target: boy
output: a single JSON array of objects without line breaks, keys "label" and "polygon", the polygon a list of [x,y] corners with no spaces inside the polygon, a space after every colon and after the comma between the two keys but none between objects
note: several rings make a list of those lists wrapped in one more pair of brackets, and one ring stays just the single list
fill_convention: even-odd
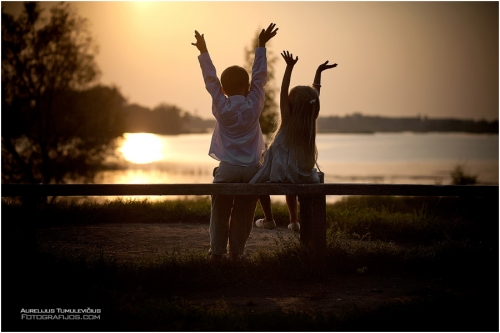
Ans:
[{"label": "boy", "polygon": [[[267,64],[265,44],[276,35],[278,30],[272,22],[266,30],[262,29],[259,38],[259,44],[255,51],[255,58],[252,70],[252,80],[250,86],[248,73],[242,67],[232,66],[223,71],[220,82],[217,76],[215,68],[210,58],[205,41],[204,36],[195,31],[196,43],[191,43],[200,50],[199,60],[206,88],[212,97],[212,112],[216,121],[209,152],[210,156],[220,162],[219,167],[214,169],[214,183],[248,183],[260,168],[260,157],[265,148],[259,123],[259,118],[264,106],[264,87],[267,81]],[[256,205],[258,197],[244,196],[212,195],[212,202],[210,224],[210,249],[211,259],[217,260],[227,253],[227,246],[229,242],[229,255],[232,260],[237,259],[243,254],[246,242],[251,232]]]}]

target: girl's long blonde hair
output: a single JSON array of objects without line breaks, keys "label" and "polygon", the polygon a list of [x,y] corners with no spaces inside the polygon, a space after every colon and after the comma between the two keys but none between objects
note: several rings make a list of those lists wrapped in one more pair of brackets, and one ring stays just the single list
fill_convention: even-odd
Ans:
[{"label": "girl's long blonde hair", "polygon": [[279,131],[283,132],[285,141],[292,151],[293,156],[297,159],[299,165],[309,169],[313,168],[317,160],[318,153],[315,141],[317,128],[316,121],[319,115],[320,105],[319,96],[317,90],[310,86],[297,86],[289,91],[289,105],[290,109],[289,118],[285,124],[281,124]]}]

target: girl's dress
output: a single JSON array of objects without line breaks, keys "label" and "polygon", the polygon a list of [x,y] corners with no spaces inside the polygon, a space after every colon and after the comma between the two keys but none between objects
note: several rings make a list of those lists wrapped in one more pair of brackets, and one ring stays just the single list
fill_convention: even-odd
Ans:
[{"label": "girl's dress", "polygon": [[296,160],[291,150],[287,146],[284,141],[284,136],[283,132],[279,132],[265,154],[263,165],[257,174],[252,179],[249,183],[262,183],[266,182],[277,183],[293,183],[297,184],[308,183],[320,183],[320,178],[316,168],[311,169],[307,169],[301,162]]}]

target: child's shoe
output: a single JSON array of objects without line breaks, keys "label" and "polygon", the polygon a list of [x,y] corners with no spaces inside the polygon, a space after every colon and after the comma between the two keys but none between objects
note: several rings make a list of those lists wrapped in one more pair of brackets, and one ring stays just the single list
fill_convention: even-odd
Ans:
[{"label": "child's shoe", "polygon": [[288,225],[288,229],[294,232],[300,232],[300,224],[297,222],[293,222],[295,223],[291,223]]},{"label": "child's shoe", "polygon": [[264,222],[264,219],[258,219],[255,223],[256,227],[261,228],[263,228],[271,230],[276,228],[276,224],[275,221],[268,221]]}]

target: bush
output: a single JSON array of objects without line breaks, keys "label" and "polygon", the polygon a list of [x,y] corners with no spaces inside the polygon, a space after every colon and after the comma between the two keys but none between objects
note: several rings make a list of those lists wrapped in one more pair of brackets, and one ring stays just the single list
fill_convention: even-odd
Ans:
[{"label": "bush", "polygon": [[465,166],[461,164],[458,164],[451,173],[452,180],[452,184],[455,185],[473,185],[477,183],[477,179],[479,177],[476,175],[470,175],[465,173]]}]

